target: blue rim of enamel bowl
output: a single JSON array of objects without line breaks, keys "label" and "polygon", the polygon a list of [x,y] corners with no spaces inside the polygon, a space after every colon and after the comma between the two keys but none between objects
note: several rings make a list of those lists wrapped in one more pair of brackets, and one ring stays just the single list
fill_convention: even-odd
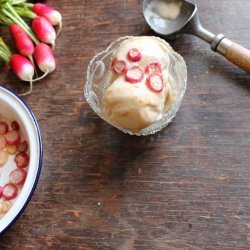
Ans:
[{"label": "blue rim of enamel bowl", "polygon": [[43,153],[43,146],[41,134],[39,126],[34,114],[26,102],[20,97],[11,90],[5,87],[1,86],[0,85],[0,89],[2,89],[7,92],[15,98],[19,100],[24,106],[31,116],[32,119],[36,129],[38,139],[39,147],[39,158],[37,171],[34,183],[32,188],[23,206],[7,226],[1,231],[0,232],[0,236],[4,234],[18,219],[23,212],[30,201],[35,190],[37,186],[39,179],[42,167]]}]

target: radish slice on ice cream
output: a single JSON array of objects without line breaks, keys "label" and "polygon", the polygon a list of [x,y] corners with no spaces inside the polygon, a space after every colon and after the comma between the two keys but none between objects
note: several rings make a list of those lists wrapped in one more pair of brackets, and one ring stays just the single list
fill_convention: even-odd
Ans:
[{"label": "radish slice on ice cream", "polygon": [[127,81],[130,83],[138,83],[142,81],[144,75],[142,70],[139,66],[135,66],[127,70],[125,78],[126,78],[126,82]]},{"label": "radish slice on ice cream", "polygon": [[138,49],[134,48],[130,50],[127,55],[128,59],[133,62],[137,62],[141,60],[142,56],[142,55]]},{"label": "radish slice on ice cream", "polygon": [[163,79],[161,75],[157,74],[154,74],[150,75],[147,79],[147,85],[150,90],[156,93],[160,93],[163,89]]}]

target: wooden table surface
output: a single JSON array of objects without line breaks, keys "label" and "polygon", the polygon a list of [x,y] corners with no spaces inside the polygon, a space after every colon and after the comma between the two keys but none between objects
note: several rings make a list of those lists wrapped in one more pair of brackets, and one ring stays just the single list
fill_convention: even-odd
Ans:
[{"label": "wooden table surface", "polygon": [[[43,81],[35,84],[33,94],[25,98],[37,117],[42,133],[44,149],[43,167],[38,186],[29,204],[19,219],[0,239],[0,249],[116,249],[121,250],[140,249],[144,250],[173,249],[250,249],[250,75],[230,64],[223,58],[210,50],[209,45],[195,37],[184,36],[170,45],[185,58],[188,69],[188,88],[180,110],[171,125],[156,135],[141,138],[130,136],[116,130],[98,118],[87,104],[83,94],[87,65],[93,55],[103,49],[113,40],[123,35],[153,35],[142,16],[142,0],[104,0],[47,0],[47,4],[55,7],[62,12],[64,25],[62,34],[58,39],[55,52],[57,60],[57,70]],[[250,1],[244,0],[197,0],[201,20],[205,27],[215,33],[222,33],[250,49]],[[7,78],[1,77],[1,83],[19,92],[24,90],[29,86],[20,82],[14,77]],[[0,27],[1,33],[7,38],[7,29]]]}]

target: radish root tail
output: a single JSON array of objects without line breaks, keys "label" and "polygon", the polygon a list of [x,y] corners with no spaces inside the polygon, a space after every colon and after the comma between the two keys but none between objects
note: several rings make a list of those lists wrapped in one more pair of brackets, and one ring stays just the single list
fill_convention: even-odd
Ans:
[{"label": "radish root tail", "polygon": [[28,57],[32,64],[33,64],[35,72],[36,77],[38,77],[38,75],[34,62],[32,55],[31,55]]},{"label": "radish root tail", "polygon": [[57,38],[60,34],[62,29],[62,22],[60,22],[58,26],[58,29],[56,34]]},{"label": "radish root tail", "polygon": [[36,82],[41,80],[45,78],[49,73],[48,69],[42,76],[37,78],[32,81],[35,82]]},{"label": "radish root tail", "polygon": [[28,91],[24,93],[20,94],[20,96],[26,96],[32,93],[33,87],[33,81],[31,78],[29,82],[30,83],[30,87],[29,91]]}]

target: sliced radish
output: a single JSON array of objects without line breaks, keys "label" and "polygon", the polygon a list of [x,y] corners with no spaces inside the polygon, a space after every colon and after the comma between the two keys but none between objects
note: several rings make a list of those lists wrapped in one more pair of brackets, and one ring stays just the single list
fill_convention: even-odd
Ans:
[{"label": "sliced radish", "polygon": [[9,201],[7,200],[3,202],[2,205],[2,213],[6,214],[10,209],[12,207],[12,203]]},{"label": "sliced radish", "polygon": [[27,175],[25,171],[23,170],[24,169],[19,168],[15,169],[11,172],[9,176],[10,182],[14,184],[19,185],[24,183]]},{"label": "sliced radish", "polygon": [[10,131],[5,135],[6,141],[7,139],[7,144],[12,145],[18,145],[19,143],[20,137],[18,132],[14,130]]},{"label": "sliced radish", "polygon": [[0,167],[3,166],[4,166],[4,165],[8,160],[8,152],[4,150],[1,151],[0,149]]},{"label": "sliced radish", "polygon": [[114,70],[115,74],[120,75],[126,72],[127,66],[126,67],[126,62],[123,60],[119,60],[115,58],[114,58],[112,62],[112,69]]},{"label": "sliced radish", "polygon": [[4,187],[0,186],[0,200],[2,198],[2,194],[3,188]]},{"label": "sliced radish", "polygon": [[160,63],[158,62],[154,62],[150,63],[148,66],[147,64],[146,71],[145,69],[146,74],[150,75],[154,73],[158,74],[162,73],[162,67]]},{"label": "sliced radish", "polygon": [[154,74],[150,75],[147,79],[147,85],[150,90],[156,93],[160,93],[163,89],[163,79],[161,75],[157,74]]},{"label": "sliced radish", "polygon": [[9,184],[11,183],[7,184],[3,187],[2,196],[5,200],[11,200],[16,198],[18,194],[18,188],[13,184]]},{"label": "sliced radish", "polygon": [[18,131],[20,128],[19,123],[17,121],[13,121],[11,124],[11,126],[13,129],[14,130]]},{"label": "sliced radish", "polygon": [[26,140],[22,142],[18,145],[18,151],[21,152],[26,152],[28,148],[28,144]]},{"label": "sliced radish", "polygon": [[17,167],[22,168],[24,168],[28,166],[29,162],[29,157],[25,152],[22,152],[18,153],[15,157],[14,162],[15,160]]},{"label": "sliced radish", "polygon": [[134,48],[130,50],[129,51],[127,55],[128,59],[133,62],[137,62],[141,60],[142,56],[142,55],[138,49]]},{"label": "sliced radish", "polygon": [[2,121],[1,123],[0,121],[0,135],[3,135],[7,133],[9,129],[9,127],[7,123]]},{"label": "sliced radish", "polygon": [[143,75],[143,70],[138,66],[133,66],[133,67],[127,70],[125,78],[126,78],[126,82],[127,81],[130,83],[138,83],[142,81],[144,74]]},{"label": "sliced radish", "polygon": [[4,135],[0,135],[0,150],[2,150],[6,147],[7,143],[7,141]]},{"label": "sliced radish", "polygon": [[6,148],[7,152],[11,155],[15,155],[17,152],[17,146],[15,145],[7,145]]}]

